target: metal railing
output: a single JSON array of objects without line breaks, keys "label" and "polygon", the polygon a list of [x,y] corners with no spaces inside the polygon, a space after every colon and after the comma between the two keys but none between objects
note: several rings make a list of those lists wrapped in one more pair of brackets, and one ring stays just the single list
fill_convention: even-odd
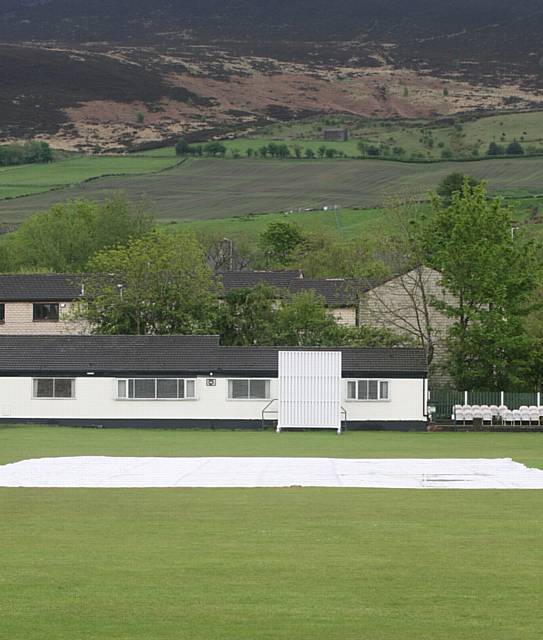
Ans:
[{"label": "metal railing", "polygon": [[455,405],[469,405],[506,406],[513,411],[524,405],[529,406],[541,406],[542,398],[540,393],[534,392],[478,391],[480,390],[462,391],[451,389],[436,389],[429,392],[428,405],[433,407],[432,416],[433,420],[451,420],[454,416],[454,409]]},{"label": "metal railing", "polygon": [[[279,413],[278,408],[273,408],[274,403],[278,402],[278,398],[275,398],[270,400],[266,406],[262,409],[261,416],[261,428],[264,429],[266,420],[278,420],[278,415]],[[347,420],[348,418],[346,409],[342,406],[340,407],[341,413],[341,427],[343,431],[347,431]],[[270,414],[276,416],[275,418],[270,417],[269,418]]]}]

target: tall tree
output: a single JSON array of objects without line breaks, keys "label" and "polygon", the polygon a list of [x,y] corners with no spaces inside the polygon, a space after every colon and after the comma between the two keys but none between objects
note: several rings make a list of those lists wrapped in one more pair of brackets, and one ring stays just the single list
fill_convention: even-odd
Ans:
[{"label": "tall tree", "polygon": [[436,192],[441,198],[444,206],[449,206],[452,201],[453,194],[462,194],[464,184],[466,180],[470,187],[473,187],[480,183],[480,181],[471,176],[469,176],[460,172],[453,172],[443,178],[438,185]]},{"label": "tall tree", "polygon": [[87,275],[84,280],[84,297],[79,313],[90,324],[92,332],[102,334],[188,334],[209,333],[213,329],[218,302],[215,282],[206,261],[204,251],[192,234],[184,232],[174,234],[161,231],[155,231],[144,237],[131,241],[125,246],[120,246],[102,251],[91,260],[88,266],[93,275]]},{"label": "tall tree", "polygon": [[251,345],[264,345],[272,343],[273,327],[276,314],[279,295],[275,289],[264,284],[260,284],[255,287],[230,291],[225,297],[219,309],[217,324],[217,330],[221,337],[221,344],[228,345],[244,346]]},{"label": "tall tree", "polygon": [[305,236],[297,224],[289,222],[274,222],[269,224],[267,228],[261,235],[259,239],[259,246],[265,255],[269,266],[287,266],[291,262],[294,251],[304,242]]},{"label": "tall tree", "polygon": [[149,232],[154,224],[153,218],[142,207],[132,205],[120,195],[100,203],[87,200],[77,200],[53,205],[49,210],[32,216],[7,238],[7,250],[12,270],[34,270],[39,269],[60,272],[80,271],[84,269],[87,262],[97,251],[126,242],[132,238],[137,238]]},{"label": "tall tree", "polygon": [[450,371],[459,388],[512,389],[528,383],[524,376],[522,363],[530,346],[521,319],[536,301],[534,293],[540,269],[535,245],[514,234],[510,210],[498,199],[489,200],[484,184],[473,186],[465,179],[461,193],[453,193],[451,205],[447,208],[435,197],[433,201],[434,213],[425,233],[425,244],[431,263],[442,275],[441,283],[454,298],[436,301],[436,306],[455,321],[449,333]]},{"label": "tall tree", "polygon": [[324,300],[313,291],[305,291],[293,295],[288,299],[287,303],[280,306],[275,314],[273,330],[273,344],[295,346],[319,346],[342,345],[342,329],[328,312],[324,304]]}]

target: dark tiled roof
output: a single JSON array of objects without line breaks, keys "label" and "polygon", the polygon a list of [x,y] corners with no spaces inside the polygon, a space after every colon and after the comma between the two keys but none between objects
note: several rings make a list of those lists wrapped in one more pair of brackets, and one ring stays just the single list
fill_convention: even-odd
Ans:
[{"label": "dark tiled roof", "polygon": [[427,365],[424,350],[417,348],[376,348],[288,347],[219,347],[219,371],[227,373],[232,371],[231,367],[244,371],[265,374],[277,374],[278,368],[278,352],[283,350],[336,351],[342,351],[342,368],[344,376],[379,375],[388,375],[407,376],[407,374],[420,375],[427,373]]},{"label": "dark tiled roof", "polygon": [[17,301],[40,302],[70,301],[80,296],[81,292],[81,286],[79,282],[80,276],[69,274],[0,274],[0,302]]},{"label": "dark tiled roof", "polygon": [[290,282],[289,291],[294,294],[306,291],[314,291],[319,295],[323,297],[327,305],[332,306],[351,306],[356,304],[357,292],[356,284],[352,281],[341,279],[309,279],[306,278]]},{"label": "dark tiled roof", "polygon": [[223,286],[226,293],[235,289],[250,288],[262,283],[270,286],[287,289],[291,282],[301,278],[302,274],[297,270],[292,270],[288,271],[254,271],[226,272],[219,274],[222,280]]},{"label": "dark tiled roof", "polygon": [[[92,372],[98,374],[205,374],[213,372],[234,375],[275,375],[278,368],[278,351],[294,349],[289,347],[220,347],[218,336],[0,336],[0,375],[74,374]],[[343,375],[375,375],[420,376],[425,374],[427,369],[424,350],[412,348],[304,348],[308,350],[343,351]]]},{"label": "dark tiled roof", "polygon": [[98,373],[149,372],[177,372],[206,373],[216,369],[219,338],[215,336],[71,336],[0,336],[0,372],[30,373],[51,372],[76,373],[89,371]]}]

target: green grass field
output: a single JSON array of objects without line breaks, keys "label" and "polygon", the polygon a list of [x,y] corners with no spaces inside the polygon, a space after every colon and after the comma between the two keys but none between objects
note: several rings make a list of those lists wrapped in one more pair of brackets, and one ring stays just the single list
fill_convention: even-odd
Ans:
[{"label": "green grass field", "polygon": [[[46,489],[0,489],[0,639],[103,640],[255,640],[534,640],[540,638],[543,558],[543,492],[533,491],[294,489],[140,489],[120,490]],[[327,433],[189,432],[18,427],[0,427],[0,462],[54,455],[301,455],[380,457],[510,457],[543,468],[543,437],[539,434],[504,434],[348,433],[340,437]]]},{"label": "green grass field", "polygon": [[15,197],[49,191],[61,187],[77,185],[87,180],[104,176],[119,175],[138,175],[152,173],[174,166],[180,160],[174,157],[118,156],[95,157],[80,157],[70,158],[48,164],[32,164],[20,166],[0,168],[0,200]]},{"label": "green grass field", "polygon": [[[191,160],[161,173],[103,178],[71,187],[18,199],[0,201],[0,222],[16,222],[59,201],[77,197],[102,198],[123,190],[133,200],[144,199],[159,220],[193,220],[225,218],[252,213],[287,211],[293,209],[339,205],[342,209],[356,206],[367,208],[379,207],[390,198],[426,197],[428,190],[435,188],[442,178],[453,171],[461,171],[488,181],[490,192],[520,197],[543,194],[543,159],[530,158],[425,164],[363,160],[266,161],[242,159],[204,159]],[[137,162],[138,156],[126,158],[126,163]],[[171,158],[158,158],[162,162],[172,162]]]}]

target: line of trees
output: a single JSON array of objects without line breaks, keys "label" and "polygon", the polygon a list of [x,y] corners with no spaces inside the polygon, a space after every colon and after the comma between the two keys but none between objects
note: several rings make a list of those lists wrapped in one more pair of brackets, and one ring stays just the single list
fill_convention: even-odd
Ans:
[{"label": "line of trees", "polygon": [[10,166],[37,163],[47,163],[53,161],[53,153],[48,143],[40,141],[30,141],[23,144],[16,144],[0,145],[0,166]]}]

